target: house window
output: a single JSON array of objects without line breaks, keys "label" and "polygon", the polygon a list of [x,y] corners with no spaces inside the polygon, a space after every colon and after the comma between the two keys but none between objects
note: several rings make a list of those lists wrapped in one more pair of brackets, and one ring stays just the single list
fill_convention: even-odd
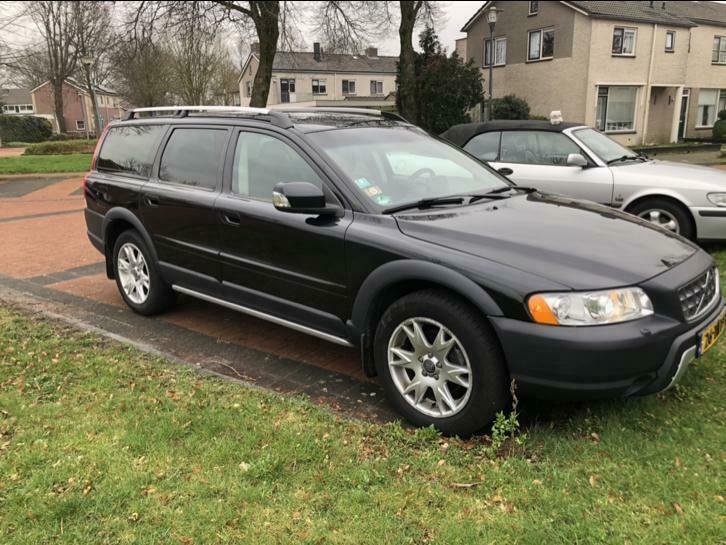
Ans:
[{"label": "house window", "polygon": [[529,9],[528,14],[531,15],[535,15],[538,13],[539,7],[539,2],[537,1],[529,1]]},{"label": "house window", "polygon": [[76,120],[75,125],[76,123],[76,129],[80,131],[84,130],[86,129],[86,125],[84,120]]},{"label": "house window", "polygon": [[696,124],[696,128],[708,128],[713,126],[715,122],[718,108],[722,106],[726,106],[726,97],[724,97],[724,102],[722,102],[722,95],[724,92],[717,89],[701,89],[699,93],[698,106]]},{"label": "house window", "polygon": [[726,64],[726,36],[718,36],[714,37],[712,57],[712,63],[717,64]]},{"label": "house window", "polygon": [[612,55],[629,56],[634,56],[635,52],[636,29],[632,28],[615,27],[613,32]]},{"label": "house window", "polygon": [[[494,47],[494,66],[501,66],[506,64],[506,58],[507,44],[506,37],[494,38],[495,49]],[[489,66],[491,55],[491,40],[485,40],[485,53],[484,66]]]},{"label": "house window", "polygon": [[665,51],[668,52],[672,52],[674,51],[675,43],[675,31],[667,31],[666,33],[665,46]]},{"label": "house window", "polygon": [[528,61],[533,61],[549,59],[553,58],[554,46],[554,29],[540,29],[528,32]]},{"label": "house window", "polygon": [[326,80],[320,79],[312,79],[312,93],[315,95],[322,95],[327,94]]},{"label": "house window", "polygon": [[252,93],[253,82],[254,81],[250,80],[246,82],[246,97],[251,97]]},{"label": "house window", "polygon": [[356,95],[356,84],[355,80],[342,80],[342,93],[345,95]]},{"label": "house window", "polygon": [[375,95],[382,95],[383,93],[383,82],[381,81],[374,81],[373,79],[370,83],[370,92],[372,96]]},{"label": "house window", "polygon": [[598,129],[608,132],[629,132],[634,130],[634,124],[637,93],[637,87],[627,86],[610,86],[608,87],[598,87],[598,94],[596,118]]}]

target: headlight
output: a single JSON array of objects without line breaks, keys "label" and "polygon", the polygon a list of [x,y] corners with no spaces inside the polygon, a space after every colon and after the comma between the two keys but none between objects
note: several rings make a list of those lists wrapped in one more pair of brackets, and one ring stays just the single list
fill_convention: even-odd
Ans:
[{"label": "headlight", "polygon": [[535,294],[528,299],[529,312],[536,323],[566,326],[588,326],[610,324],[632,320],[648,316],[653,314],[653,307],[651,301],[642,289],[635,287],[610,290],[587,292],[568,292]]},{"label": "headlight", "polygon": [[707,196],[708,200],[715,205],[721,207],[726,207],[726,193],[709,193]]}]

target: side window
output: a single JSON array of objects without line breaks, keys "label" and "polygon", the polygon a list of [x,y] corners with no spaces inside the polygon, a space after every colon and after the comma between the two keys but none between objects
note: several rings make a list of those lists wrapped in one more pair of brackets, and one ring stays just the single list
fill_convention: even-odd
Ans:
[{"label": "side window", "polygon": [[571,153],[582,153],[579,147],[563,134],[545,131],[506,131],[502,133],[500,162],[554,166],[565,166],[567,157]]},{"label": "side window", "polygon": [[110,128],[105,138],[97,160],[96,168],[100,171],[117,173],[143,177],[149,177],[158,146],[166,127],[162,125],[140,125],[138,126],[124,126]]},{"label": "side window", "polygon": [[490,132],[477,135],[467,142],[463,148],[466,151],[483,161],[496,161],[499,154],[500,132]]},{"label": "side window", "polygon": [[211,190],[216,188],[223,154],[227,137],[227,131],[223,129],[210,129],[183,128],[174,130],[169,139],[165,148],[161,159],[159,177],[161,181],[174,183]]},{"label": "side window", "polygon": [[[326,186],[317,174],[303,158],[290,146],[278,138],[263,134],[251,132],[240,132],[237,142],[232,179],[232,192],[237,194],[271,202],[273,189],[276,184],[283,182],[308,182],[322,188],[328,193]],[[330,194],[328,198],[331,202],[335,199]]]}]

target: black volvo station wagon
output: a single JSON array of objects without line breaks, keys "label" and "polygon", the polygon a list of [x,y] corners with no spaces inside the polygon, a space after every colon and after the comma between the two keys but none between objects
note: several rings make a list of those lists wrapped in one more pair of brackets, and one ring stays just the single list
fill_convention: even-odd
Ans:
[{"label": "black volvo station wagon", "polygon": [[714,345],[726,321],[718,274],[711,257],[689,241],[635,217],[610,208],[517,186],[473,157],[391,114],[355,109],[276,110],[212,107],[137,108],[105,130],[84,183],[88,237],[106,258],[108,278],[115,279],[125,302],[135,311],[149,316],[169,308],[178,292],[218,304],[346,346],[359,346],[365,373],[380,376],[392,404],[415,425],[434,425],[446,434],[467,435],[484,427],[509,403],[512,378],[520,394],[577,398],[652,394],[671,387],[690,363]]}]

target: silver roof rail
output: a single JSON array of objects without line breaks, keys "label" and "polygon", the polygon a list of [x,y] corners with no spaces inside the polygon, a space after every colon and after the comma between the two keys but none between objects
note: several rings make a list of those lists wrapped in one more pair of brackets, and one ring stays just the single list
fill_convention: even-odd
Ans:
[{"label": "silver roof rail", "polygon": [[130,120],[135,118],[139,118],[139,114],[148,113],[152,116],[161,115],[180,117],[187,117],[190,112],[207,112],[214,115],[219,114],[248,116],[251,117],[261,116],[268,117],[271,122],[278,126],[285,128],[292,126],[292,123],[287,115],[278,111],[272,111],[266,108],[258,108],[235,106],[196,105],[188,106],[181,105],[179,106],[145,107],[132,109],[127,112],[123,120]]}]

